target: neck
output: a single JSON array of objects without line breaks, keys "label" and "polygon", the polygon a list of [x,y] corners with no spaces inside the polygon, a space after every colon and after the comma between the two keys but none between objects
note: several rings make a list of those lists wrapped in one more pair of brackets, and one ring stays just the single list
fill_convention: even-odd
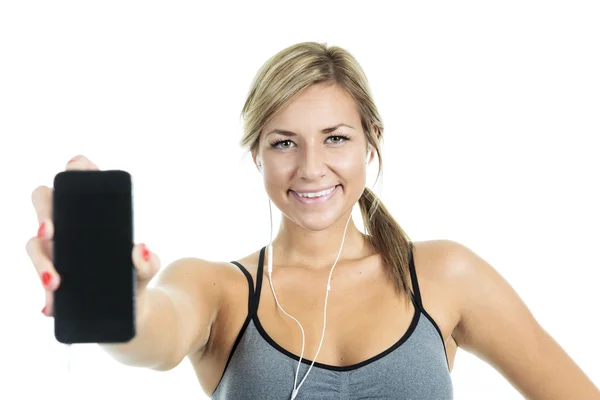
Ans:
[{"label": "neck", "polygon": [[[339,260],[356,257],[364,252],[367,240],[355,225],[353,220],[347,221],[351,213],[346,213],[335,223],[330,227],[321,231],[310,231],[296,224],[284,216],[281,223],[279,232],[272,242],[276,259],[285,259],[287,265],[300,265],[312,269],[331,268],[340,251]],[[342,249],[340,253],[345,227],[346,232]]]}]

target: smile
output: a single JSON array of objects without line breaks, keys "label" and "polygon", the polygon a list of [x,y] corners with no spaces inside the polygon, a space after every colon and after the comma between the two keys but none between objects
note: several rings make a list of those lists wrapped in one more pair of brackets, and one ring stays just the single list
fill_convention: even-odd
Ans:
[{"label": "smile", "polygon": [[341,185],[337,185],[327,189],[315,192],[297,192],[293,190],[290,190],[294,198],[304,204],[318,204],[323,203],[329,200],[336,193],[338,188]]}]

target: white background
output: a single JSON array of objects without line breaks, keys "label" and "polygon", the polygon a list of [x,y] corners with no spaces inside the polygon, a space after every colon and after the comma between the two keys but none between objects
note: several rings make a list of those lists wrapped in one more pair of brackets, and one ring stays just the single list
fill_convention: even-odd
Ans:
[{"label": "white background", "polygon": [[[254,251],[268,242],[268,207],[260,176],[237,143],[242,133],[239,115],[252,78],[263,62],[282,48],[300,41],[318,41],[346,48],[356,56],[368,75],[385,127],[383,187],[373,186],[375,169],[369,182],[413,240],[450,239],[466,244],[493,265],[513,285],[543,325],[596,383],[600,385],[598,305],[600,197],[598,186],[600,115],[600,9],[596,1],[412,2],[408,3],[308,1],[290,3],[257,1],[203,5],[199,2],[111,1],[5,1],[0,6],[0,99],[1,247],[0,398],[149,398],[204,399],[188,361],[168,373],[123,367],[93,346],[74,347],[70,376],[65,372],[66,357],[53,335],[53,320],[42,316],[43,290],[25,252],[25,243],[38,229],[29,196],[38,184],[52,185],[52,179],[75,154],[85,154],[103,169],[125,169],[134,176],[135,240],[146,242],[162,259],[164,265],[184,255],[229,261]],[[496,370],[460,349],[453,373],[456,399],[517,399],[521,398]]]}]

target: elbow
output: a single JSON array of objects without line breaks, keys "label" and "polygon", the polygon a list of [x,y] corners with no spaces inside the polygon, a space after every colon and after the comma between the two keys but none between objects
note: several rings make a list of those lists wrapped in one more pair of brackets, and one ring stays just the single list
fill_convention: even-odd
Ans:
[{"label": "elbow", "polygon": [[149,366],[150,369],[156,371],[160,372],[164,372],[172,370],[178,366],[183,360],[184,359],[178,358],[177,359],[165,360],[159,363]]},{"label": "elbow", "polygon": [[[182,361],[186,358],[188,354],[188,350],[186,346],[176,344],[172,350],[166,354],[163,353],[163,356],[157,361],[150,365],[147,365],[148,368],[152,370],[162,372],[169,371],[175,368],[180,365]],[[185,341],[180,338],[176,343],[185,343]]]},{"label": "elbow", "polygon": [[157,359],[155,357],[155,362],[145,366],[150,369],[155,371],[164,372],[172,370],[181,364],[181,363],[186,356],[185,352],[178,349],[167,353],[163,353],[163,356]]}]

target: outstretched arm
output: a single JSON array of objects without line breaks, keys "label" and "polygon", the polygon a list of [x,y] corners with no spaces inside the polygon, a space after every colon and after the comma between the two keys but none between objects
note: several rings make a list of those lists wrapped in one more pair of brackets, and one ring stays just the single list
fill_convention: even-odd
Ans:
[{"label": "outstretched arm", "polygon": [[182,258],[172,263],[159,273],[156,285],[145,289],[138,302],[139,306],[138,324],[136,338],[125,344],[101,345],[111,356],[123,364],[160,370],[168,370],[174,368],[189,354],[201,355],[208,341],[220,307],[221,295],[218,266],[207,261],[191,258]]}]

